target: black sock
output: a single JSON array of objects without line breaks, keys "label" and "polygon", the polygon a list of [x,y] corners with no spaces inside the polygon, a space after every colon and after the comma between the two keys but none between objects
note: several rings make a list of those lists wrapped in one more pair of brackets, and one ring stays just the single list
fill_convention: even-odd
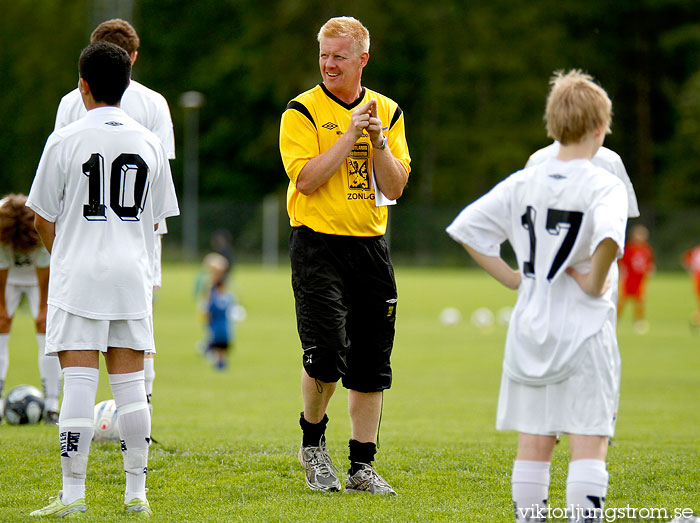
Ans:
[{"label": "black sock", "polygon": [[300,420],[299,422],[303,432],[302,446],[319,446],[321,440],[324,435],[329,418],[325,414],[323,419],[318,423],[314,424],[307,421],[304,417],[303,411],[300,415]]},{"label": "black sock", "polygon": [[367,464],[371,465],[372,462],[376,453],[376,445],[374,442],[362,443],[356,440],[351,439],[349,442],[349,447],[350,451],[349,456],[351,466],[349,471],[350,475],[353,475],[362,468],[362,464]]}]

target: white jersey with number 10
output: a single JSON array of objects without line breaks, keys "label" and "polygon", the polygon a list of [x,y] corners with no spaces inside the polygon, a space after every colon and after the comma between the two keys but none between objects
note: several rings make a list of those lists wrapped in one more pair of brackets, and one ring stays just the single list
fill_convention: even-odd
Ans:
[{"label": "white jersey with number 10", "polygon": [[176,197],[166,153],[159,139],[117,107],[99,107],[88,112],[85,117],[51,134],[47,142],[26,204],[46,220],[55,222],[56,232],[50,263],[49,304],[76,315],[96,319],[138,319],[148,317],[151,313],[154,242],[154,224],[163,219],[179,214]]},{"label": "white jersey with number 10", "polygon": [[612,285],[602,297],[594,298],[585,294],[572,277],[565,273],[566,268],[571,266],[584,273],[589,271],[592,254],[603,239],[610,238],[618,245],[618,257],[623,253],[628,205],[628,197],[623,182],[587,160],[561,161],[552,158],[541,164],[516,172],[497,185],[488,193],[465,208],[446,230],[451,237],[485,255],[500,256],[500,243],[508,240],[514,250],[522,277],[506,340],[504,370],[514,381],[534,385],[554,383],[567,378],[575,371],[581,356],[579,349],[585,340],[599,331],[605,321],[615,321],[615,307],[616,271],[611,271]]}]

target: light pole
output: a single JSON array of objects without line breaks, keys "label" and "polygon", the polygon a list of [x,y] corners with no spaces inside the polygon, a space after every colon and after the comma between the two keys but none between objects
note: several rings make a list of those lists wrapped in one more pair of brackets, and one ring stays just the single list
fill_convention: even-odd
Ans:
[{"label": "light pole", "polygon": [[189,91],[182,94],[180,98],[180,104],[184,110],[184,162],[183,185],[183,210],[182,217],[183,221],[182,238],[183,254],[185,258],[191,260],[197,256],[198,234],[198,160],[199,110],[204,102],[204,95],[196,91]]}]

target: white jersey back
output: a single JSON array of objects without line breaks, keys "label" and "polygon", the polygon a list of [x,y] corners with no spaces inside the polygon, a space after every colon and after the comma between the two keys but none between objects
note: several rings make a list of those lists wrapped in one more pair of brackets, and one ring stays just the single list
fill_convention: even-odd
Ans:
[{"label": "white jersey back", "polygon": [[556,383],[574,373],[581,355],[578,350],[586,339],[598,332],[604,323],[615,317],[614,290],[617,286],[617,271],[611,271],[612,286],[601,298],[594,298],[584,293],[574,279],[564,272],[568,266],[589,273],[592,254],[603,239],[610,238],[618,245],[618,257],[623,252],[627,213],[627,195],[623,182],[587,160],[560,161],[554,159],[514,173],[482,197],[465,208],[446,230],[457,241],[489,256],[500,256],[500,243],[508,239],[515,252],[522,277],[506,340],[504,370],[514,380],[528,384]]},{"label": "white jersey back", "polygon": [[[593,164],[606,170],[612,173],[625,183],[628,197],[628,217],[635,218],[640,216],[635,192],[631,181],[625,168],[621,158],[617,153],[608,148],[601,146],[591,160]],[[560,148],[560,142],[556,141],[555,142],[533,153],[528,160],[525,167],[529,167],[541,163],[558,155]]]},{"label": "white jersey back", "polygon": [[8,269],[7,284],[27,286],[30,285],[38,285],[36,271],[36,267],[44,268],[49,267],[49,256],[48,252],[42,244],[29,253],[20,253],[15,251],[10,247],[6,245],[0,245],[0,270],[4,269]]},{"label": "white jersey back", "polygon": [[[167,153],[169,159],[175,159],[175,146],[173,126],[167,101],[161,94],[135,81],[131,80],[122,98],[120,106],[127,114],[156,135],[161,141]],[[78,89],[76,88],[62,98],[57,111],[55,126],[55,131],[85,116],[87,112]]]},{"label": "white jersey back", "polygon": [[83,118],[53,133],[48,139],[26,204],[46,220],[55,223],[56,234],[51,255],[48,303],[74,314],[95,319],[138,319],[148,317],[151,313],[154,242],[154,224],[167,217],[179,214],[176,197],[166,153],[159,139],[116,106],[94,108]]}]

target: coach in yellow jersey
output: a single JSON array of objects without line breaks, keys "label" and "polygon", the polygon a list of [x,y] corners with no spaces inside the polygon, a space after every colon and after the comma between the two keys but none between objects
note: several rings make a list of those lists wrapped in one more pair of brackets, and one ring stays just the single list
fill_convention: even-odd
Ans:
[{"label": "coach in yellow jersey", "polygon": [[383,391],[392,385],[390,358],[393,344],[397,297],[394,273],[384,236],[387,223],[387,204],[401,196],[411,170],[402,111],[394,101],[361,85],[362,72],[369,59],[369,32],[356,18],[336,17],[326,22],[318,32],[321,84],[297,96],[288,105],[281,119],[280,152],[290,182],[286,198],[291,227],[290,251],[298,330],[303,351],[302,391],[304,409],[299,420],[304,435],[298,457],[305,470],[307,486],[313,490],[338,491],[342,488],[325,443],[326,409],[340,379],[347,389],[352,431],[349,447],[350,468],[345,481],[345,491],[396,495],[395,491],[373,468]]}]

